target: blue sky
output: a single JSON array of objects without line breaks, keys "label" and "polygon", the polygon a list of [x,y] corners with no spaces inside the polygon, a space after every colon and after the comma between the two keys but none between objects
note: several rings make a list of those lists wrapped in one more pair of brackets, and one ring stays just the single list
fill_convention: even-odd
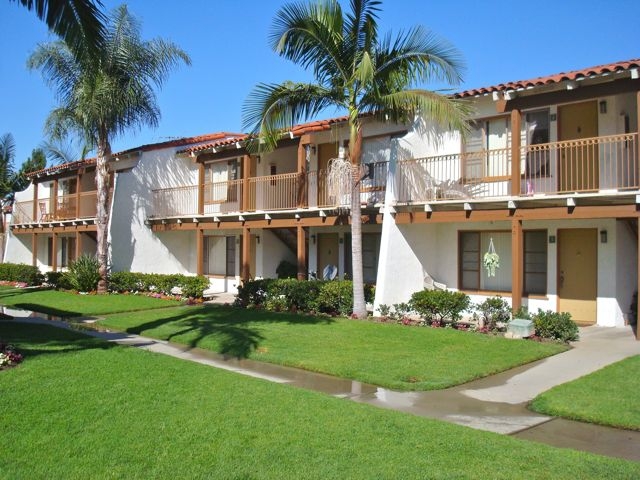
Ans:
[{"label": "blue sky", "polygon": [[[381,32],[395,31],[421,23],[459,49],[465,59],[464,84],[454,87],[456,91],[555,73],[606,63],[640,57],[640,39],[637,32],[637,20],[640,16],[640,2],[636,0],[585,1],[567,0],[524,2],[502,1],[465,1],[385,0],[380,17]],[[175,71],[158,96],[162,117],[159,129],[134,131],[112,141],[114,152],[143,144],[219,131],[241,131],[241,106],[254,85],[260,82],[280,82],[284,80],[309,80],[308,75],[300,68],[277,57],[268,47],[267,38],[274,15],[285,0],[188,0],[181,2],[130,0],[128,4],[130,11],[142,21],[144,39],[160,36],[174,42],[190,54],[193,64]],[[35,15],[14,2],[0,0],[0,44],[3,52],[0,67],[0,89],[1,95],[0,134],[11,132],[16,140],[16,164],[20,165],[44,139],[43,127],[47,114],[56,105],[53,93],[44,83],[38,72],[29,72],[24,64],[36,44],[54,39]],[[105,9],[110,9],[123,2],[104,0]],[[329,117],[341,112],[330,111],[324,116]]]}]

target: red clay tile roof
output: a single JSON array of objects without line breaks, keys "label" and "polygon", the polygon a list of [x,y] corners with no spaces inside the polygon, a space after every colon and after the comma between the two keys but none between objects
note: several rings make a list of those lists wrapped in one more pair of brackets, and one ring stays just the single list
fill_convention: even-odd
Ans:
[{"label": "red clay tile roof", "polygon": [[454,94],[454,98],[461,98],[485,95],[494,92],[523,89],[533,87],[557,83],[569,80],[569,81],[607,73],[625,71],[640,67],[640,58],[623,61],[576,70],[568,72],[562,72],[557,74],[540,77],[528,80],[517,81],[486,87],[468,90]]},{"label": "red clay tile roof", "polygon": [[[295,138],[308,133],[330,130],[334,124],[346,122],[348,119],[348,115],[334,118],[314,121],[296,125],[290,130]],[[228,146],[248,139],[251,136],[245,133],[234,138],[225,139],[220,141],[202,144],[184,149],[177,152],[179,154],[185,154],[183,153],[193,154],[214,148]]]},{"label": "red clay tile roof", "polygon": [[[207,142],[218,139],[234,138],[244,134],[240,134],[225,132],[214,133],[197,136],[181,138],[152,144],[147,144],[134,148],[111,154],[115,157],[125,155],[129,153],[144,151],[150,151],[165,148],[173,147],[196,144]],[[52,175],[64,171],[69,171],[78,169],[84,166],[94,165],[96,161],[95,157],[91,158],[62,164],[28,173],[26,177],[31,178],[35,176],[43,176]]]}]

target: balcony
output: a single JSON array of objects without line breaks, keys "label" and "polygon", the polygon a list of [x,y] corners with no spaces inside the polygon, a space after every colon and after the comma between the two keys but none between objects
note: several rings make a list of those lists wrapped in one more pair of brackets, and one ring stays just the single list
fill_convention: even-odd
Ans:
[{"label": "balcony", "polygon": [[[325,208],[349,205],[348,195],[338,198],[330,193],[325,170],[309,172],[305,177],[297,173],[290,173],[223,182],[205,184],[202,188],[203,202],[201,210],[199,203],[199,185],[194,185],[153,190],[153,218],[163,218],[204,214],[209,215],[242,212],[293,210],[300,206],[309,207]],[[361,201],[364,205],[383,202],[386,185],[388,162],[379,162],[365,167],[365,175],[360,184]],[[350,191],[346,183],[341,190],[345,192]]]},{"label": "balcony", "polygon": [[396,179],[396,200],[401,203],[421,203],[470,199],[486,199],[513,196],[555,195],[573,193],[632,190],[640,188],[638,149],[638,133],[631,133],[524,146],[520,150],[520,179],[518,191],[512,191],[513,187],[511,149],[504,149],[436,156],[399,162]]},{"label": "balcony", "polygon": [[39,198],[35,209],[36,213],[34,218],[34,201],[29,201],[17,202],[14,207],[12,224],[16,224],[39,223],[70,220],[92,218],[96,217],[97,191],[91,191],[78,194],[62,195],[57,197],[55,202],[50,198]]}]

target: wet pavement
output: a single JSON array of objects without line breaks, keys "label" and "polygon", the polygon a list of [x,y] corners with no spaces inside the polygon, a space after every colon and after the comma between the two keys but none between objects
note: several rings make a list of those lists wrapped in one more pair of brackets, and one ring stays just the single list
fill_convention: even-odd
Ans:
[{"label": "wet pavement", "polygon": [[[540,393],[558,384],[566,382],[626,357],[640,353],[640,342],[636,341],[630,329],[589,327],[581,330],[581,341],[570,351],[489,377],[444,390],[421,392],[399,392],[363,383],[297,369],[243,359],[227,358],[211,352],[198,349],[191,349],[161,341],[129,334],[88,330],[88,334],[114,342],[144,349],[270,381],[321,392],[337,397],[416,415],[437,419],[477,429],[512,435],[519,438],[611,456],[640,461],[640,432],[628,431],[550,417],[538,414],[527,409],[527,403]],[[65,322],[32,317],[19,320],[34,323],[46,323],[69,328]],[[17,311],[5,311],[18,319]],[[90,326],[93,320],[85,320]]]}]

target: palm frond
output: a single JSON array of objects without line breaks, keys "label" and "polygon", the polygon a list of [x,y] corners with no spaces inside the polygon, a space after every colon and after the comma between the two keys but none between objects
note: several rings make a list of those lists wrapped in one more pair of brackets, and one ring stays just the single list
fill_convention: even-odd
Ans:
[{"label": "palm frond", "polygon": [[285,82],[281,84],[258,84],[247,98],[243,108],[243,129],[248,130],[263,143],[265,149],[274,149],[283,131],[290,129],[293,125],[314,116],[329,106],[340,106],[338,96],[333,92],[320,85],[305,83]]},{"label": "palm frond", "polygon": [[49,28],[64,40],[75,54],[79,54],[87,49],[94,54],[100,50],[104,43],[105,29],[105,15],[101,12],[102,4],[101,0],[9,0],[15,2],[17,1],[29,10],[35,10],[36,15],[47,24]]}]

